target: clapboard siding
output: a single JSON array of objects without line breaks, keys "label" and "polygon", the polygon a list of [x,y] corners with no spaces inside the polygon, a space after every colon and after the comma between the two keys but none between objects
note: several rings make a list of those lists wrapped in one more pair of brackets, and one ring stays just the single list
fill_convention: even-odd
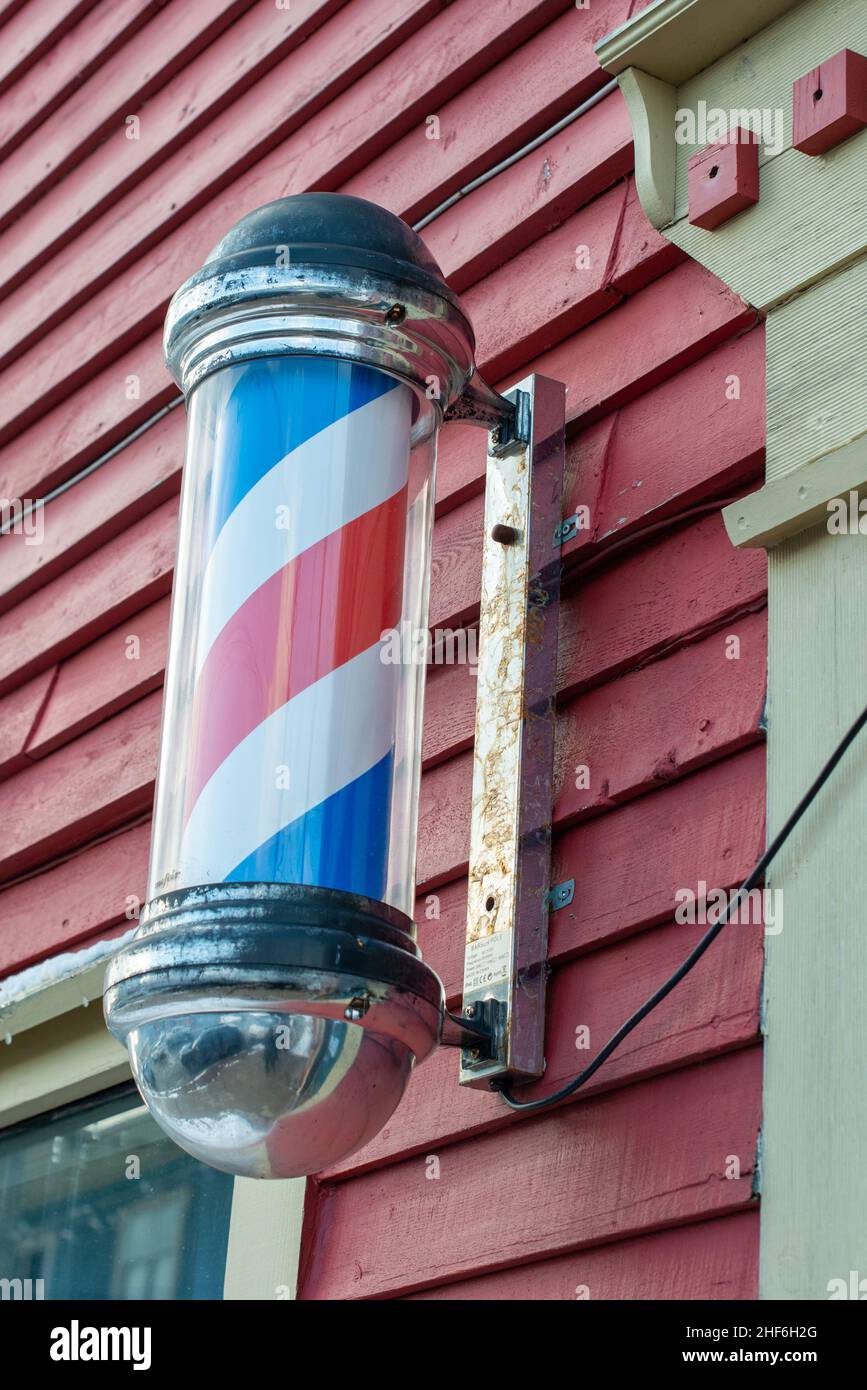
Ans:
[{"label": "clapboard siding", "polygon": [[43,757],[163,684],[167,644],[170,600],[166,597],[132,615],[130,620],[59,664],[54,684],[29,732],[26,749],[30,758]]},{"label": "clapboard siding", "polygon": [[122,355],[59,406],[48,410],[8,446],[0,449],[0,495],[29,499],[42,497],[112,449],[178,396],[177,388],[167,376],[160,355],[161,331],[157,328],[140,344]]},{"label": "clapboard siding", "polygon": [[154,693],[63,748],[44,763],[31,766],[4,782],[0,794],[1,816],[10,834],[0,862],[1,878],[13,878],[95,836],[149,810],[152,800],[160,717],[161,697]]},{"label": "clapboard siding", "polygon": [[[16,534],[0,537],[0,976],[130,927],[144,896],[186,418],[162,363],[161,323],[168,298],[232,222],[258,204],[310,188],[356,193],[415,221],[604,86],[592,45],[642,6],[634,0],[506,0],[494,7],[458,0],[225,0],[201,8],[179,0],[0,3],[0,292],[0,497],[34,500],[71,481],[44,509],[44,541]],[[433,220],[422,234],[472,313],[481,370],[502,389],[536,370],[567,384],[566,513],[588,506],[589,525],[563,547],[552,876],[577,880],[573,904],[551,914],[546,1077],[527,1092],[542,1095],[572,1076],[687,953],[702,929],[674,921],[677,889],[738,886],[764,845],[765,559],[729,547],[718,506],[759,479],[764,451],[764,331],[756,313],[648,226],[635,192],[629,119],[617,92]],[[444,1050],[419,1069],[399,1110],[373,1143],[309,1184],[300,1298],[545,1299],[755,1297],[757,1226],[753,1179],[761,1099],[759,1031],[762,925],[729,927],[705,959],[566,1107],[529,1117],[513,1115],[494,1094],[457,1088],[455,1054]],[[462,982],[475,682],[466,664],[431,666],[426,701],[416,915],[421,946],[457,1006]],[[430,625],[454,629],[478,624],[485,447],[484,433],[456,423],[441,431]],[[126,140],[126,116],[139,116],[140,140]],[[589,1048],[576,1048],[578,1026],[589,1027]]]},{"label": "clapboard siding", "polygon": [[19,11],[26,2],[26,0],[0,0],[0,25],[5,25],[17,11]]},{"label": "clapboard siding", "polygon": [[[706,637],[698,648],[676,649],[668,660],[627,674],[614,685],[604,684],[567,707],[560,722],[555,757],[558,808],[563,818],[622,799],[621,787],[638,787],[665,779],[665,768],[696,766],[711,747],[717,757],[748,728],[756,728],[765,688],[767,625],[764,616],[744,616],[733,630],[742,640],[741,658],[733,665],[726,659],[725,640],[729,632]],[[424,756],[427,768],[473,746],[476,686],[472,668],[465,664],[432,665],[427,681]],[[575,621],[583,599],[580,591],[565,598],[563,626]],[[575,785],[576,768],[586,764],[595,768],[591,786],[579,792]],[[723,715],[717,720],[719,681],[726,681],[729,696]],[[562,701],[569,673],[561,668],[559,691]],[[604,779],[598,776],[600,749],[606,749]],[[662,745],[667,750],[664,764],[657,751]]]},{"label": "clapboard siding", "polygon": [[[386,55],[410,29],[441,9],[445,0],[425,0],[388,6],[367,4],[336,14],[343,0],[304,0],[287,11],[259,0],[242,20],[135,112],[141,122],[138,141],[122,140],[123,129],[97,148],[88,160],[22,219],[14,234],[0,241],[0,276],[6,284],[17,284],[31,271],[27,289],[9,299],[10,311],[0,349],[4,361],[12,346],[31,340],[35,328],[55,321],[116,274],[127,237],[127,257],[143,250],[195,205],[184,173],[192,151],[172,155],[200,129],[206,133],[198,145],[209,149],[217,142],[225,159],[229,153],[210,123],[253,84],[257,87],[240,108],[236,100],[225,126],[238,149],[219,170],[212,159],[213,189],[228,181],[233,167],[243,158],[245,136],[257,145],[249,125],[256,107],[261,125],[260,142],[263,150],[338,94],[364,65]],[[164,205],[167,220],[147,222],[142,203],[158,180],[161,186],[169,181],[174,201],[151,205],[150,218]],[[59,273],[66,275],[60,297],[52,299],[49,282]],[[76,235],[110,208],[112,212],[85,238]],[[264,102],[281,113],[281,121],[265,123]],[[336,18],[315,40],[303,41],[332,15]],[[52,243],[48,219],[68,231]],[[291,106],[279,100],[278,84],[293,96]],[[264,88],[264,74],[278,62],[279,69]],[[49,267],[45,265],[45,249],[57,251]],[[157,177],[139,187],[154,172]]]},{"label": "clapboard siding", "polygon": [[[555,824],[564,824],[672,779],[760,737],[759,719],[765,696],[765,625],[736,622],[702,642],[699,653],[687,648],[667,660],[561,708],[557,724],[558,790],[554,806]],[[34,762],[0,784],[0,818],[7,827],[0,853],[0,882],[13,878],[148,809],[153,798],[160,705],[160,695],[152,693],[51,753],[52,736],[44,737],[51,688],[24,751]],[[423,775],[419,815],[421,840],[417,873],[422,887],[448,880],[464,867],[468,859],[472,754],[466,751],[438,764]],[[127,642],[141,633],[116,633],[112,660],[137,667],[141,659]],[[725,647],[732,634],[742,643],[742,658],[730,663]],[[591,786],[578,791],[575,770],[586,765],[591,770]],[[718,690],[726,688],[726,705],[719,709]],[[633,707],[642,708],[642,721],[634,720]],[[734,666],[738,675],[728,678],[728,666]]]},{"label": "clapboard siding", "polygon": [[[757,316],[695,263],[686,263],[627,300],[619,321],[604,315],[590,330],[594,359],[585,360],[572,339],[522,367],[559,374],[571,388],[566,410],[569,422],[594,419],[634,398],[712,350],[720,341],[754,325]],[[65,384],[39,398],[47,401],[78,382],[75,392],[0,449],[0,480],[7,496],[37,497],[75,472],[177,395],[162,367],[161,336],[155,326],[166,300],[158,300],[150,315],[151,328],[136,345],[123,352],[125,337],[112,338],[103,325],[103,347],[90,357],[76,366],[66,362],[58,344],[33,351],[48,353]],[[19,423],[35,413],[35,404],[24,393]],[[0,375],[0,383],[13,373],[24,390],[21,366]],[[97,370],[101,359],[114,352],[114,365]],[[86,314],[79,313],[79,332],[87,338]],[[126,310],[113,313],[114,328]],[[128,390],[129,378],[135,378],[135,392]],[[144,332],[139,324],[131,333]]]},{"label": "clapboard siding", "polygon": [[[764,329],[760,326],[725,344],[580,432],[571,427],[567,437],[567,512],[582,503],[592,508],[591,528],[567,543],[566,552],[624,527],[630,529],[654,507],[660,518],[711,495],[716,486],[722,489],[759,475],[764,443]],[[486,453],[485,441],[473,427],[455,425],[444,431],[439,451],[437,487],[438,514],[443,514],[483,489]],[[726,395],[725,382],[730,375],[738,378],[739,397]]]},{"label": "clapboard siding", "polygon": [[57,675],[57,668],[52,668],[12,692],[2,703],[2,751],[0,755],[0,777],[7,777],[29,763],[27,751],[31,735],[41,713],[45,708]]},{"label": "clapboard siding", "polygon": [[2,34],[2,46],[0,50],[0,92],[7,90],[51,48],[64,34],[93,8],[96,0],[72,0],[59,7],[50,0],[36,0],[22,11],[10,13],[12,7],[8,7]]},{"label": "clapboard siding", "polygon": [[[424,121],[425,105],[448,97],[462,68],[474,74],[494,62],[527,31],[564,4],[564,0],[507,0],[518,17],[511,25],[501,7],[478,11],[475,25],[466,23],[467,0],[457,0],[449,9],[421,29],[415,26],[398,54],[391,55],[310,120],[280,147],[280,184],[274,189],[275,157],[271,153],[219,194],[220,224],[235,220],[247,208],[262,200],[256,190],[266,181],[273,195],[317,185],[339,186],[346,174],[384,146],[388,136]],[[214,242],[214,207],[206,206],[160,240],[129,276],[127,293],[118,295],[112,283],[102,287],[50,334],[0,372],[0,441],[10,438],[35,416],[37,407],[24,384],[37,370],[44,385],[41,399],[47,404],[61,399],[118,352],[138,342],[162,317],[172,290],[200,264]],[[588,44],[584,77],[574,77],[572,67],[561,67],[559,102],[553,100],[554,120],[602,81]],[[274,143],[273,111],[285,84],[279,66],[272,73],[276,86],[272,97],[254,89],[250,118],[265,129],[266,146]],[[114,208],[110,217],[116,263],[129,271],[133,249],[126,220]],[[523,132],[520,92],[515,103],[503,101],[501,139],[516,140],[515,125]],[[231,108],[224,118],[240,147],[238,156],[247,167],[249,152],[247,125]],[[179,195],[162,167],[157,174],[162,199],[177,202]],[[530,125],[541,131],[550,120],[532,114],[533,91],[523,95]],[[225,172],[226,152],[222,141],[214,141],[210,161]],[[428,90],[419,92],[419,62],[423,51]],[[474,150],[468,150],[460,173],[472,176]],[[137,199],[132,213],[135,225],[142,223],[142,204]],[[110,253],[100,244],[96,263],[101,267]],[[414,46],[419,49],[413,64],[405,50]],[[146,208],[160,205],[157,197],[147,197]],[[298,145],[294,163],[289,150]]]},{"label": "clapboard siding", "polygon": [[150,832],[149,819],[142,818],[140,823],[78,849],[43,872],[28,877],[0,892],[0,970],[5,975],[61,950],[72,948],[87,940],[103,936],[119,924],[133,925],[136,906],[144,902]]},{"label": "clapboard siding", "polygon": [[[566,512],[581,503],[590,506],[593,525],[565,547],[566,559],[583,546],[604,554],[607,538],[628,533],[685,508],[710,491],[722,491],[751,476],[761,452],[763,413],[761,332],[754,332],[732,342],[572,439],[566,464],[573,480]],[[140,514],[159,505],[166,491],[177,491],[183,447],[183,414],[174,411],[99,470],[46,508],[45,544],[28,546],[22,537],[8,536],[0,547],[0,590],[5,588],[4,609],[67,566],[81,553],[127,528]],[[133,627],[142,642],[141,661],[120,660],[126,628],[72,654],[62,666],[61,678],[43,717],[44,741],[57,745],[140,696],[162,672],[168,608],[160,607],[162,627],[143,617]],[[425,738],[426,760],[441,757],[445,749],[471,737],[475,689],[464,667],[442,667],[431,670]],[[452,480],[470,497],[483,485],[484,442],[457,425],[444,431],[440,473],[441,492]],[[0,702],[0,719],[8,729],[29,699],[17,691]],[[740,400],[726,399],[720,385],[734,368],[743,384]],[[459,728],[460,738],[443,741],[437,710],[452,703],[447,729]],[[437,706],[433,693],[442,687],[450,692]],[[5,750],[24,744],[9,738]],[[445,506],[453,502],[455,491],[446,495]]]},{"label": "clapboard siding", "polygon": [[[701,879],[727,889],[742,882],[760,853],[764,828],[763,749],[757,747],[635,800],[612,815],[599,816],[554,835],[552,877],[558,883],[574,877],[578,891],[570,906],[550,915],[549,952],[552,961],[584,953],[601,944],[671,919],[676,889],[696,885]],[[415,911],[423,953],[442,978],[450,1001],[457,1002],[462,987],[464,926],[466,919],[466,876],[462,876],[420,894]]]},{"label": "clapboard siding", "polygon": [[39,62],[16,79],[10,97],[0,97],[0,158],[5,156],[13,142],[22,140],[66,100],[80,83],[84,82],[156,14],[162,0],[99,0],[96,4],[61,38]]},{"label": "clapboard siding", "polygon": [[[0,448],[0,484],[7,495],[25,497],[40,495],[84,466],[175,395],[162,366],[160,334],[155,331],[90,381],[5,448]],[[627,143],[628,123],[620,97],[616,94],[590,114],[598,122],[606,114],[605,137],[600,164],[588,169],[588,153],[573,132],[570,145],[561,145],[569,130],[542,146],[533,159],[535,182],[545,186],[544,169],[554,169],[555,203],[553,209],[534,208],[535,221],[540,224],[543,216],[555,218],[560,196],[569,210],[624,174],[627,153],[631,164],[631,144]],[[447,215],[455,238],[453,254],[444,257],[444,271],[450,275],[461,271],[463,247],[466,239],[468,264],[478,263],[479,275],[522,247],[521,223],[508,211],[500,215],[499,233],[492,235],[484,202],[487,186],[473,192]],[[209,249],[214,237],[212,217],[195,252],[199,258]],[[129,376],[138,378],[138,393],[133,399],[124,388]],[[129,269],[129,239],[120,237],[120,253]],[[134,221],[148,213],[154,196],[135,210]],[[437,253],[435,221],[425,233]],[[512,180],[523,167],[523,161],[501,176]],[[483,257],[476,252],[476,237],[487,249]],[[610,161],[604,158],[609,139],[614,145]],[[220,210],[221,225],[231,218],[231,212]],[[575,184],[568,184],[569,171],[575,169]],[[238,201],[239,212],[251,204]],[[564,194],[560,182],[568,183]]]},{"label": "clapboard siding", "polygon": [[[445,14],[433,32],[425,24],[443,8],[444,0],[355,1],[281,62],[247,94],[175,155],[158,143],[164,137],[179,145],[178,124],[193,133],[202,120],[201,101],[195,104],[194,126],[188,83],[169,86],[141,113],[142,139],[136,143],[134,164],[120,141],[101,146],[70,182],[72,188],[56,190],[51,215],[75,231],[111,203],[115,204],[84,239],[57,241],[56,267],[67,272],[68,285],[60,291],[68,306],[82,301],[147,246],[159,240],[267,151],[340,95],[367,68],[378,64],[371,83],[387,89],[395,120],[405,121],[406,103],[421,93],[407,90],[405,79],[394,92],[400,66],[397,58],[381,63],[401,42],[418,33],[417,43],[440,44],[451,61],[481,69],[503,51],[501,42],[484,43],[498,33],[493,24],[489,35],[465,23],[465,7],[457,4],[454,17]],[[17,335],[32,333],[34,324],[59,317],[56,278],[53,297],[43,242],[56,233],[45,227],[45,214],[36,207],[19,229],[27,235],[5,247],[0,238],[0,281],[17,283],[30,265],[35,269],[32,288],[15,299],[2,355]],[[333,125],[351,124],[342,146],[331,136],[334,154],[350,157],[351,139],[377,139],[370,112],[356,114],[358,98],[351,92],[325,114]],[[264,0],[243,20],[263,29],[262,42],[276,43],[275,8]],[[453,79],[441,67],[431,72],[430,100],[435,103],[452,89]],[[225,36],[226,60],[233,72],[238,67],[234,32]],[[230,208],[244,206],[244,190],[232,188],[223,196]],[[582,68],[599,86],[599,75],[587,53]],[[545,10],[523,6],[534,23],[543,22]],[[502,112],[505,135],[512,129],[513,113]],[[539,122],[529,94],[523,103],[534,122]],[[504,16],[507,34],[526,32]],[[215,100],[209,71],[206,100]],[[117,201],[128,182],[131,191]],[[209,227],[199,235],[213,238]],[[156,160],[159,168],[146,178]]]},{"label": "clapboard siding", "polygon": [[[626,0],[595,0],[583,23],[576,26],[574,7],[558,5],[565,13],[521,48],[505,57],[498,67],[433,108],[439,121],[439,139],[429,140],[423,126],[407,133],[340,188],[344,192],[373,199],[412,222],[447,197],[456,186],[468,181],[548,127],[605,83],[592,49],[596,33],[629,12]],[[569,63],[561,61],[564,44],[569,48]]]},{"label": "clapboard siding", "polygon": [[537,150],[499,174],[496,179],[478,187],[424,228],[422,235],[453,286],[460,292],[504,263],[632,169],[632,135],[626,105],[616,90],[583,116],[579,125],[575,123],[542,143]]},{"label": "clapboard siding", "polygon": [[[749,1207],[759,1119],[760,1049],[750,1048],[511,1125],[506,1148],[497,1131],[444,1147],[439,1154],[440,1179],[428,1180],[423,1154],[361,1175],[351,1181],[322,1185],[314,1218],[308,1224],[299,1289],[301,1298],[340,1299],[383,1297],[552,1254]],[[739,1159],[740,1177],[725,1176],[731,1155]]]},{"label": "clapboard siding", "polygon": [[[251,4],[253,0],[215,0],[206,7],[171,4],[161,6],[145,29],[131,40],[132,51],[121,50],[75,91],[64,104],[6,158],[0,205],[0,227],[8,224],[19,210],[82,160],[85,153],[118,126],[122,134],[125,115],[134,114],[140,102],[155,91]],[[70,17],[81,5],[57,6],[53,0],[44,0],[44,9]]]},{"label": "clapboard siding", "polygon": [[[621,183],[530,249],[484,279],[466,298],[477,332],[480,361],[495,376],[526,361],[529,356],[567,337],[585,322],[619,303],[622,296],[611,286],[611,275],[629,231],[630,219],[623,216],[630,188]],[[179,484],[183,442],[183,417],[169,415],[73,491],[60,497],[46,509],[46,544],[35,548],[22,537],[12,537],[7,553],[0,557],[0,609],[33,588],[37,575],[43,580],[109,535],[109,526],[123,527]],[[659,254],[658,233],[649,240],[628,243],[632,268],[648,282],[671,267],[672,256]],[[587,245],[594,259],[590,275],[574,267],[574,245]]]},{"label": "clapboard siding", "polygon": [[700,1223],[532,1263],[501,1272],[435,1287],[406,1297],[407,1301],[492,1301],[705,1300],[744,1301],[756,1298],[757,1280],[758,1212],[748,1211],[723,1220]]},{"label": "clapboard siding", "polygon": [[54,578],[61,576],[80,560],[104,546],[179,491],[183,456],[185,418],[183,411],[171,411],[91,475],[50,502],[44,510],[44,540],[37,546],[23,533],[10,535],[0,550],[0,613],[5,612]]},{"label": "clapboard siding", "polygon": [[[765,557],[748,551],[733,552],[718,515],[714,513],[628,551],[612,565],[584,580],[573,603],[568,590],[561,608],[560,645],[558,656],[560,689],[575,692],[611,678],[678,642],[697,637],[728,617],[762,606],[766,589]],[[477,617],[481,570],[478,543],[482,519],[481,499],[476,499],[450,514],[439,524],[435,547],[431,605],[431,627],[445,629]]]},{"label": "clapboard siding", "polygon": [[[723,935],[712,965],[696,970],[623,1044],[608,1064],[585,1086],[585,1096],[748,1044],[759,1035],[758,999],[763,958],[761,926],[737,925]],[[557,965],[550,980],[546,1014],[546,1078],[521,1092],[531,1099],[552,1093],[592,1059],[616,1029],[679,964],[696,943],[704,929],[671,923]],[[397,1156],[427,1152],[439,1145],[520,1122],[495,1094],[454,1088],[459,1059],[444,1048],[414,1075],[404,1102],[386,1128],[369,1145],[322,1177],[327,1181],[376,1168]],[[576,1050],[576,1029],[589,1029],[589,1047]]]},{"label": "clapboard siding", "polygon": [[170,590],[175,548],[178,504],[175,496],[112,541],[15,606],[0,619],[0,694],[52,663],[78,649]]}]

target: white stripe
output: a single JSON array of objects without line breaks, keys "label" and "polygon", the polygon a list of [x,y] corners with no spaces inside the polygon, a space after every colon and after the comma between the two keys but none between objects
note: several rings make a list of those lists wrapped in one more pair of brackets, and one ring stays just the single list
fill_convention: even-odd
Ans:
[{"label": "white stripe", "polygon": [[[220,765],[201,792],[183,836],[179,879],[172,881],[172,888],[222,881],[244,859],[284,827],[369,770],[388,753],[394,738],[395,700],[400,668],[381,660],[382,646],[378,643],[302,691],[253,730]],[[277,785],[288,779],[288,787]]]},{"label": "white stripe", "polygon": [[394,495],[407,483],[411,400],[410,388],[400,386],[369,402],[325,428],[283,458],[250,489],[225,522],[207,562],[203,576],[195,674],[196,678],[211,646],[230,618],[260,585],[306,549]]}]

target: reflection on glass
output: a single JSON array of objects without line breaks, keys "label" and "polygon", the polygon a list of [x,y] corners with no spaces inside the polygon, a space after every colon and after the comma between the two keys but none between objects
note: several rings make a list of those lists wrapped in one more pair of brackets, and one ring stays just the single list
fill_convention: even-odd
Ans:
[{"label": "reflection on glass", "polygon": [[233,1179],[192,1159],[161,1133],[132,1087],[123,1087],[0,1133],[0,1298],[170,1300],[220,1298],[222,1294]]}]

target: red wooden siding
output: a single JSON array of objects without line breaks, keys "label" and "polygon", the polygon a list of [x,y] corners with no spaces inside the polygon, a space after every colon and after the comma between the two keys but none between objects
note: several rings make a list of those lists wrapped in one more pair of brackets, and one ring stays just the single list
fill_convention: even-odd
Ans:
[{"label": "red wooden siding", "polygon": [[699,1222],[636,1239],[593,1248],[438,1287],[405,1297],[413,1301],[454,1300],[510,1301],[591,1299],[650,1300],[752,1300],[757,1281],[758,1215],[753,1210],[716,1222]]},{"label": "red wooden siding", "polygon": [[[414,222],[604,86],[592,45],[641,6],[632,0],[598,0],[586,11],[565,0],[295,0],[286,11],[266,0],[51,3],[0,4],[0,293],[0,499],[37,499],[71,481],[44,509],[44,542],[0,536],[0,975],[129,927],[145,881],[185,423],[175,389],[162,366],[160,325],[169,297],[232,222],[258,204],[304,189],[336,189],[374,199]],[[732,550],[718,506],[759,479],[763,461],[763,329],[754,312],[649,227],[635,193],[629,120],[617,92],[431,222],[422,234],[473,314],[481,369],[501,387],[537,369],[567,383],[567,513],[587,505],[591,524],[564,547],[553,881],[576,878],[574,903],[551,916],[546,1078],[527,1094],[543,1094],[572,1076],[687,953],[700,931],[673,921],[677,888],[738,885],[760,852],[764,830],[765,563],[763,555]],[[458,1089],[456,1055],[444,1050],[417,1071],[403,1105],[375,1141],[309,1186],[299,1296],[305,1298],[518,1299],[756,1297],[757,1214],[753,1183],[761,1094],[758,1008],[762,927],[735,926],[573,1101],[556,1112],[516,1117],[492,1094]],[[457,1004],[462,972],[475,681],[465,665],[441,665],[428,675],[418,866],[420,944]],[[478,621],[485,440],[480,430],[450,424],[441,435],[430,625],[471,626]],[[575,1049],[580,1025],[590,1028],[590,1051]],[[426,138],[429,115],[439,116],[439,141]],[[140,139],[127,139],[127,117],[138,116]]]}]

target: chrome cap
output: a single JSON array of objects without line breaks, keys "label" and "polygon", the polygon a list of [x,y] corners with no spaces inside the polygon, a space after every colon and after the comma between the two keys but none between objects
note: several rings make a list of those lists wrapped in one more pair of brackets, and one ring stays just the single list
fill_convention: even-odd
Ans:
[{"label": "chrome cap", "polygon": [[278,200],[249,214],[225,235],[200,269],[174,295],[166,317],[164,346],[168,368],[186,395],[207,374],[231,363],[256,357],[293,354],[333,356],[378,367],[405,380],[443,413],[462,395],[473,374],[475,342],[471,325],[432,256],[416,233],[397,216],[366,200],[333,193],[307,193]]}]

